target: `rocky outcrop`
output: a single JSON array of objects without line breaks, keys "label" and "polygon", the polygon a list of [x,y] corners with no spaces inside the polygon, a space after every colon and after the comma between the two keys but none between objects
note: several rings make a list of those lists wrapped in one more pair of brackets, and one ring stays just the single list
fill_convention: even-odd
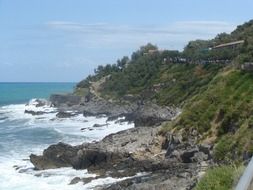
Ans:
[{"label": "rocky outcrop", "polygon": [[[90,172],[97,174],[96,178],[117,177],[115,178],[126,177],[130,177],[123,181],[103,187],[99,187],[96,189],[141,189],[170,189],[191,189],[197,179],[200,169],[198,164],[202,161],[208,161],[210,152],[209,146],[205,145],[197,145],[182,141],[181,135],[170,134],[163,136],[159,135],[160,127],[140,127],[123,131],[109,135],[99,142],[91,143],[86,143],[79,146],[72,146],[61,143],[51,146],[43,152],[42,156],[31,155],[30,158],[36,169],[46,169],[71,166],[76,169],[86,169]],[[93,179],[74,178],[71,183],[76,183],[81,182],[86,183]],[[141,172],[143,175],[136,175]]]},{"label": "rocky outcrop", "polygon": [[[52,168],[64,167],[71,166],[77,169],[84,169],[97,166],[105,165],[109,166],[114,165],[119,162],[140,158],[144,159],[144,155],[147,157],[152,154],[145,154],[146,149],[148,144],[153,144],[155,139],[153,139],[154,135],[157,134],[157,128],[136,128],[128,130],[107,136],[102,141],[95,143],[88,143],[78,146],[72,146],[62,143],[50,146],[45,150],[41,156],[31,155],[30,158],[31,162],[34,164],[35,168],[40,170]],[[158,139],[156,139],[156,143],[158,143]],[[153,151],[156,149],[154,147]],[[159,148],[156,150],[159,151]]]},{"label": "rocky outcrop", "polygon": [[[103,99],[93,97],[88,101],[73,95],[54,95],[49,98],[58,109],[57,117],[72,117],[74,113],[83,113],[84,116],[97,116],[105,115],[109,117],[108,120],[116,120],[134,122],[137,128],[130,129],[109,135],[99,142],[85,143],[79,146],[72,146],[61,143],[48,147],[41,156],[31,155],[30,159],[36,169],[40,170],[53,168],[66,167],[72,167],[76,169],[86,169],[90,172],[97,174],[95,178],[73,178],[71,185],[80,182],[85,184],[94,179],[110,177],[130,177],[125,180],[117,183],[102,187],[97,187],[97,189],[127,189],[131,190],[146,189],[191,189],[194,185],[197,179],[199,168],[199,163],[203,161],[208,161],[211,157],[209,146],[199,146],[192,140],[185,142],[181,136],[173,134],[163,135],[159,134],[160,129],[159,124],[172,119],[179,113],[178,109],[167,107],[162,107],[150,102],[110,102]],[[94,127],[100,127],[104,125],[95,124]]]},{"label": "rocky outcrop", "polygon": [[39,156],[35,155],[30,155],[30,160],[33,164],[37,170],[51,169],[55,168],[66,167],[74,166],[78,164],[77,161],[78,161],[76,156],[79,149],[79,147],[78,146],[74,147],[63,143],[57,143],[59,144],[49,146],[48,148],[44,150],[43,155]]},{"label": "rocky outcrop", "polygon": [[59,111],[56,115],[56,117],[61,118],[67,118],[76,116],[78,113],[73,112],[69,112]]},{"label": "rocky outcrop", "polygon": [[46,113],[47,112],[41,111],[37,111],[29,110],[25,110],[24,113],[33,115],[34,116],[38,115],[42,115]]},{"label": "rocky outcrop", "polygon": [[115,102],[111,102],[101,99],[92,99],[91,101],[84,103],[83,104],[83,112],[84,116],[94,116],[105,115],[111,117],[118,117],[132,112],[137,109],[138,105],[134,103],[128,104],[120,104]]},{"label": "rocky outcrop", "polygon": [[155,104],[149,102],[142,105],[139,105],[136,110],[135,109],[132,113],[126,114],[126,119],[135,123],[135,126],[152,126],[161,124],[162,122],[170,120],[176,116],[179,112],[179,110],[168,107],[161,107]]},{"label": "rocky outcrop", "polygon": [[136,126],[148,126],[159,125],[161,122],[170,120],[176,116],[179,112],[179,109],[168,107],[162,107],[150,102],[137,102],[139,101],[131,102],[111,102],[100,98],[92,97],[87,101],[83,98],[71,94],[69,95],[52,95],[49,100],[59,109],[62,114],[58,114],[68,117],[67,116],[71,117],[73,115],[67,114],[69,110],[81,113],[85,116],[94,116],[99,117],[100,115],[109,117],[108,120],[115,120],[121,117],[125,117],[125,121],[134,122]]},{"label": "rocky outcrop", "polygon": [[205,144],[199,144],[199,145],[195,142],[189,137],[188,141],[182,141],[182,136],[180,135],[176,135],[169,134],[166,138],[163,148],[167,148],[165,156],[168,159],[173,159],[179,162],[188,163],[199,163],[203,161],[207,161],[211,159],[212,158],[211,156],[212,146]]},{"label": "rocky outcrop", "polygon": [[71,106],[80,104],[82,98],[80,97],[82,96],[78,96],[71,94],[54,94],[50,96],[50,103],[51,101],[53,105],[57,107],[61,105]]},{"label": "rocky outcrop", "polygon": [[109,102],[105,100],[97,100],[95,101],[91,101],[84,104],[83,111],[84,116],[92,116],[105,115],[109,117],[108,120],[114,120],[121,117],[125,117],[125,121],[132,122],[134,122],[136,127],[141,126],[149,126],[158,125],[162,122],[170,120],[176,116],[179,112],[179,110],[174,108],[166,107],[161,107],[155,104],[148,102],[149,103],[140,104],[136,103],[122,104]]}]

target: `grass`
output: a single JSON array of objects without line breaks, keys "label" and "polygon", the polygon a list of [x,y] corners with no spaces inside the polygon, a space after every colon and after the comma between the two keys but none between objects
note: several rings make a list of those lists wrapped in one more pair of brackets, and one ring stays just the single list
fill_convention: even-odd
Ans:
[{"label": "grass", "polygon": [[218,167],[212,168],[208,170],[207,171],[203,178],[202,178],[194,189],[195,190],[232,190],[238,181],[240,176],[242,175],[244,168],[245,167],[240,165],[239,167],[233,166],[230,165],[230,166],[223,165]]},{"label": "grass", "polygon": [[163,131],[170,130],[173,128],[184,130],[187,137],[187,132],[192,129],[196,129],[202,137],[201,141],[215,136],[213,144],[215,142],[214,157],[217,161],[232,161],[237,160],[239,161],[243,159],[243,155],[252,155],[253,151],[253,74],[233,69],[225,71],[221,70],[209,83],[202,87],[202,90],[197,93],[189,99],[188,99],[183,108],[182,113],[178,119],[164,127]]},{"label": "grass", "polygon": [[75,95],[80,96],[85,96],[89,94],[89,89],[87,88],[76,88],[74,92]]}]

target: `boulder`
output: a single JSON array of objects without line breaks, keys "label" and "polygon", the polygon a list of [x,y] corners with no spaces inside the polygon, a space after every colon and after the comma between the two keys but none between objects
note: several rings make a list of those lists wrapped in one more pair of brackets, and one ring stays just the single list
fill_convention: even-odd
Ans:
[{"label": "boulder", "polygon": [[43,155],[39,156],[35,155],[34,154],[30,155],[30,160],[33,164],[37,170],[52,169],[62,167],[72,167],[76,169],[86,169],[90,167],[96,167],[102,164],[106,164],[111,165],[120,161],[125,158],[129,157],[128,154],[106,151],[100,148],[95,144],[88,145],[86,148],[79,146],[72,146],[62,143],[57,143],[59,144],[49,146],[48,148],[44,150]]},{"label": "boulder", "polygon": [[67,112],[61,111],[57,113],[56,116],[56,117],[61,118],[68,118],[73,117],[77,115],[77,113],[69,112]]},{"label": "boulder", "polygon": [[80,177],[76,177],[74,178],[70,181],[69,185],[73,185],[78,183],[81,182],[81,178]]},{"label": "boulder", "polygon": [[34,155],[35,154],[30,155],[30,160],[35,167],[35,169],[42,170],[46,169],[50,169],[64,167],[68,167],[76,165],[77,165],[78,158],[77,160],[77,154],[78,148],[62,143],[57,143],[59,144],[49,146],[47,149],[45,149],[42,156],[38,156]]},{"label": "boulder", "polygon": [[181,152],[183,153],[180,155],[180,157],[183,163],[189,163],[193,162],[192,158],[194,157],[195,153],[199,152],[198,151],[198,149],[194,148],[192,149]]},{"label": "boulder", "polygon": [[200,144],[198,147],[200,152],[202,152],[207,155],[210,155],[211,154],[210,150],[211,152],[212,146],[211,145],[205,144]]},{"label": "boulder", "polygon": [[50,102],[44,99],[36,99],[35,102],[36,107],[41,107],[51,105]]},{"label": "boulder", "polygon": [[46,113],[47,112],[39,111],[25,110],[25,112],[24,113],[33,115],[34,116],[38,115],[42,115]]},{"label": "boulder", "polygon": [[86,169],[92,167],[97,167],[103,165],[108,165],[112,166],[112,165],[121,161],[122,161],[122,159],[126,158],[130,155],[115,152],[107,151],[105,151],[99,148],[85,148],[78,151],[78,160],[77,164],[73,166],[76,169]]},{"label": "boulder", "polygon": [[95,124],[92,126],[96,128],[101,127],[108,126],[110,124]]},{"label": "boulder", "polygon": [[50,100],[53,105],[59,107],[57,106],[61,106],[62,104],[70,106],[76,105],[80,104],[81,100],[81,96],[77,96],[72,94],[54,94],[50,96]]}]

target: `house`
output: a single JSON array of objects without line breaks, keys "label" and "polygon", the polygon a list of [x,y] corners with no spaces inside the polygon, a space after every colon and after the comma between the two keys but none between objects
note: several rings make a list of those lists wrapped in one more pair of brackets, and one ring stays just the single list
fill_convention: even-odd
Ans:
[{"label": "house", "polygon": [[239,45],[244,43],[244,40],[238,40],[240,41],[236,41],[222,44],[218,45],[213,47],[212,49],[216,49],[227,48],[233,48]]}]

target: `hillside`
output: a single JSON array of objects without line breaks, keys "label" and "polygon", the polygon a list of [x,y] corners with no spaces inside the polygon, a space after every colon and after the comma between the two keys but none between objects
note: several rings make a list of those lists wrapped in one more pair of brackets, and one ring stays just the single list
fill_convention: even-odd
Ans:
[{"label": "hillside", "polygon": [[[230,34],[221,33],[211,40],[201,40],[191,41],[185,48],[183,52],[173,51],[161,51],[155,46],[151,44],[142,47],[132,54],[131,58],[125,57],[119,60],[115,64],[103,66],[99,66],[96,70],[94,75],[88,77],[77,85],[76,93],[80,93],[89,89],[92,83],[101,79],[107,78],[98,89],[100,96],[106,99],[116,100],[120,100],[129,95],[145,101],[152,101],[160,105],[173,105],[182,108],[182,113],[175,121],[164,124],[163,133],[170,131],[180,132],[186,140],[190,132],[196,131],[195,135],[198,141],[214,145],[213,155],[214,161],[218,164],[233,164],[237,165],[250,158],[253,152],[253,74],[250,70],[242,70],[240,66],[246,62],[253,62],[253,20],[252,20],[240,26]],[[231,48],[211,49],[211,48],[221,44],[237,41],[243,40],[243,43]],[[211,189],[222,189],[231,188],[231,182],[226,188],[219,184]]]}]

